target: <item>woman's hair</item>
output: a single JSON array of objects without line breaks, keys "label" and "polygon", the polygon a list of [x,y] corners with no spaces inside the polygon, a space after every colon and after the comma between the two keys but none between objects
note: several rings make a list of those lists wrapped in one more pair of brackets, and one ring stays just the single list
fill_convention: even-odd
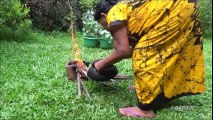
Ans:
[{"label": "woman's hair", "polygon": [[100,0],[100,2],[96,5],[95,10],[95,12],[94,17],[96,21],[100,19],[101,17],[101,13],[105,13],[109,12],[110,9],[116,4],[118,4],[116,3],[120,0]]}]

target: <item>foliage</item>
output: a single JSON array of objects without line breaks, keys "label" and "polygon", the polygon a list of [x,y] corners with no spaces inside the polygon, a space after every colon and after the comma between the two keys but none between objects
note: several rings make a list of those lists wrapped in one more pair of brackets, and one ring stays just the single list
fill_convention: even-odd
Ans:
[{"label": "foliage", "polygon": [[200,5],[201,17],[202,28],[204,36],[205,37],[213,38],[212,37],[212,0],[199,0]]},{"label": "foliage", "polygon": [[95,5],[94,4],[98,2],[98,0],[79,0],[80,2],[81,8],[84,9],[82,8],[86,9],[85,8],[88,10],[89,9],[93,9],[91,8]]},{"label": "foliage", "polygon": [[99,33],[102,38],[108,41],[108,43],[112,43],[113,41],[112,35],[110,34],[111,33],[106,30],[101,30],[100,33]]},{"label": "foliage", "polygon": [[69,28],[70,24],[70,18],[69,20],[70,13],[70,9],[68,3],[68,1],[60,0],[29,0],[29,1],[25,3],[30,7],[30,10],[29,15],[32,21],[33,27],[33,28],[46,31],[60,30],[66,30]]},{"label": "foliage", "polygon": [[13,30],[13,28],[3,27],[0,29],[0,40],[12,40],[17,42],[21,42],[30,40],[33,36],[32,35],[33,30],[32,32],[31,27],[31,21],[27,20],[24,20],[26,21],[20,23],[16,25],[17,28]]},{"label": "foliage", "polygon": [[[28,0],[30,1],[26,3],[29,7],[30,5],[30,17],[31,17],[34,28],[35,28],[46,31],[50,31],[59,30],[66,31],[69,29],[71,22],[72,22],[74,26],[77,30],[81,30],[83,27],[83,23],[82,19],[83,13],[92,8],[94,3],[97,2],[94,0]],[[71,6],[72,12],[71,14],[70,8]]]},{"label": "foliage", "polygon": [[93,13],[94,14],[93,10],[90,10],[86,11],[83,15],[83,26],[84,24],[83,31],[83,35],[86,36],[94,36],[99,38],[103,38],[107,40],[108,40],[109,43],[111,43],[113,39],[112,38],[111,33],[106,30],[104,30],[102,26],[96,21],[95,22],[93,15],[94,17]]},{"label": "foliage", "polygon": [[[22,38],[23,37],[19,36],[20,33],[24,33],[26,36],[26,34],[30,34],[30,28],[31,22],[27,19],[27,15],[29,11],[29,9],[25,6],[21,4],[19,0],[2,0],[0,3],[0,25],[1,31],[0,29],[1,35],[0,33],[0,38],[8,38],[18,39],[22,39]],[[21,37],[21,38],[15,38],[18,36]]]},{"label": "foliage", "polygon": [[95,21],[93,16],[94,12],[92,10],[88,10],[87,12],[83,14],[83,25],[84,23],[83,31],[83,35],[86,36],[93,36],[97,37],[99,36],[99,32],[101,29],[101,28],[97,21]]},{"label": "foliage", "polygon": [[[88,101],[84,93],[81,98],[77,97],[77,83],[66,80],[65,64],[74,57],[73,56],[70,51],[72,46],[70,44],[70,35],[62,33],[45,34],[37,32],[33,34],[34,38],[27,42],[18,43],[14,42],[2,41],[0,44],[0,54],[1,52],[0,67],[0,116],[0,120],[20,120],[24,119],[31,120],[53,120],[57,119],[74,120],[135,120],[135,118],[127,118],[120,116],[117,112],[118,108],[130,105],[134,105],[137,103],[135,93],[134,91],[128,91],[128,85],[133,84],[133,80],[117,81],[105,85],[91,81],[84,81],[84,83],[92,97],[92,101]],[[206,81],[207,89],[205,94],[178,99],[173,101],[164,109],[157,111],[157,117],[153,120],[210,120],[212,116],[212,41],[209,40],[204,43],[206,70]],[[87,48],[83,47],[83,39],[81,34],[77,34],[77,38],[81,49],[81,58],[88,61],[104,57],[111,53],[111,50],[105,50],[98,48]],[[133,75],[131,59],[127,59],[116,64],[119,70],[119,74],[129,75]],[[190,109],[184,109],[189,105]],[[176,107],[181,108],[183,109],[176,109]]]}]

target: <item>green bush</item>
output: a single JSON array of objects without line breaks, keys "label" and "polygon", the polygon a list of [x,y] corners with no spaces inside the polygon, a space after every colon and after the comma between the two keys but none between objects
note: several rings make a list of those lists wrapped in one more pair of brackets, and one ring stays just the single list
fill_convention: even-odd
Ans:
[{"label": "green bush", "polygon": [[100,35],[98,34],[101,30],[101,26],[98,24],[97,20],[96,22],[93,16],[94,12],[91,10],[89,10],[83,14],[83,19],[82,17],[83,21],[83,24],[84,26],[82,30],[83,31],[83,35],[86,37],[97,37]]},{"label": "green bush", "polygon": [[91,9],[93,8],[94,4],[98,2],[97,0],[79,0],[80,2],[80,4],[82,8]]},{"label": "green bush", "polygon": [[0,5],[0,39],[7,39],[5,40],[11,39],[20,41],[28,38],[30,33],[31,27],[30,29],[31,23],[31,21],[27,19],[27,15],[29,11],[29,9],[25,7],[25,6],[21,4],[19,0],[1,0]]},{"label": "green bush", "polygon": [[202,28],[204,37],[209,38],[213,37],[212,36],[212,0],[200,0],[199,3],[200,1],[200,6],[201,18]]},{"label": "green bush", "polygon": [[[30,10],[29,15],[32,21],[32,24],[33,28],[38,29],[44,31],[52,31],[56,30],[63,31],[67,31],[70,27],[71,22],[72,22],[75,28],[79,30],[81,30],[83,27],[83,21],[82,19],[84,11],[85,13],[88,9],[89,11],[97,1],[98,0],[30,0],[26,2],[25,2],[30,8]],[[72,14],[70,8],[70,6],[72,10]]]},{"label": "green bush", "polygon": [[83,19],[85,16],[84,14],[89,10],[93,9],[94,5],[99,1],[96,0],[70,0],[72,5],[72,11],[73,9],[71,16],[69,12],[68,15],[73,21],[74,22],[74,26],[76,29],[81,31],[84,27]]},{"label": "green bush", "polygon": [[[93,9],[94,5],[100,0],[72,0],[73,2],[78,4],[79,6],[80,7],[73,6],[74,10],[73,12],[73,16],[76,16],[76,18],[81,18],[76,20],[78,21],[75,21],[75,24],[79,24],[79,23],[82,25],[78,25],[77,28],[79,30],[81,30],[85,27],[83,21],[82,17],[83,19],[85,15],[84,14],[89,10]],[[81,24],[80,22],[81,20]]]}]

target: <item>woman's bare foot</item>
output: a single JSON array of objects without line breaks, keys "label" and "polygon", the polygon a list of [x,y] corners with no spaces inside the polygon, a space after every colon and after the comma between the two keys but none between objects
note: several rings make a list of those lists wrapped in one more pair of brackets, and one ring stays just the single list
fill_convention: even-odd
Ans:
[{"label": "woman's bare foot", "polygon": [[142,111],[141,109],[136,106],[135,107],[131,107],[121,108],[119,109],[119,113],[124,116],[128,117],[143,118],[151,118],[155,117],[155,114],[153,110],[146,111]]}]

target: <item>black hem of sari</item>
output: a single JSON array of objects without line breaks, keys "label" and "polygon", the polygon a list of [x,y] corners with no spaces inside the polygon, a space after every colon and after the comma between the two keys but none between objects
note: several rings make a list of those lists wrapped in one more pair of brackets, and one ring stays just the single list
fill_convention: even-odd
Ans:
[{"label": "black hem of sari", "polygon": [[147,104],[140,103],[138,99],[138,103],[137,105],[141,110],[146,111],[152,110],[156,111],[157,110],[162,109],[166,106],[165,105],[172,101],[181,97],[193,95],[198,95],[203,93],[185,93],[175,96],[171,98],[167,98],[164,94],[165,93],[162,93],[158,95],[155,100],[154,99],[151,103]]}]

